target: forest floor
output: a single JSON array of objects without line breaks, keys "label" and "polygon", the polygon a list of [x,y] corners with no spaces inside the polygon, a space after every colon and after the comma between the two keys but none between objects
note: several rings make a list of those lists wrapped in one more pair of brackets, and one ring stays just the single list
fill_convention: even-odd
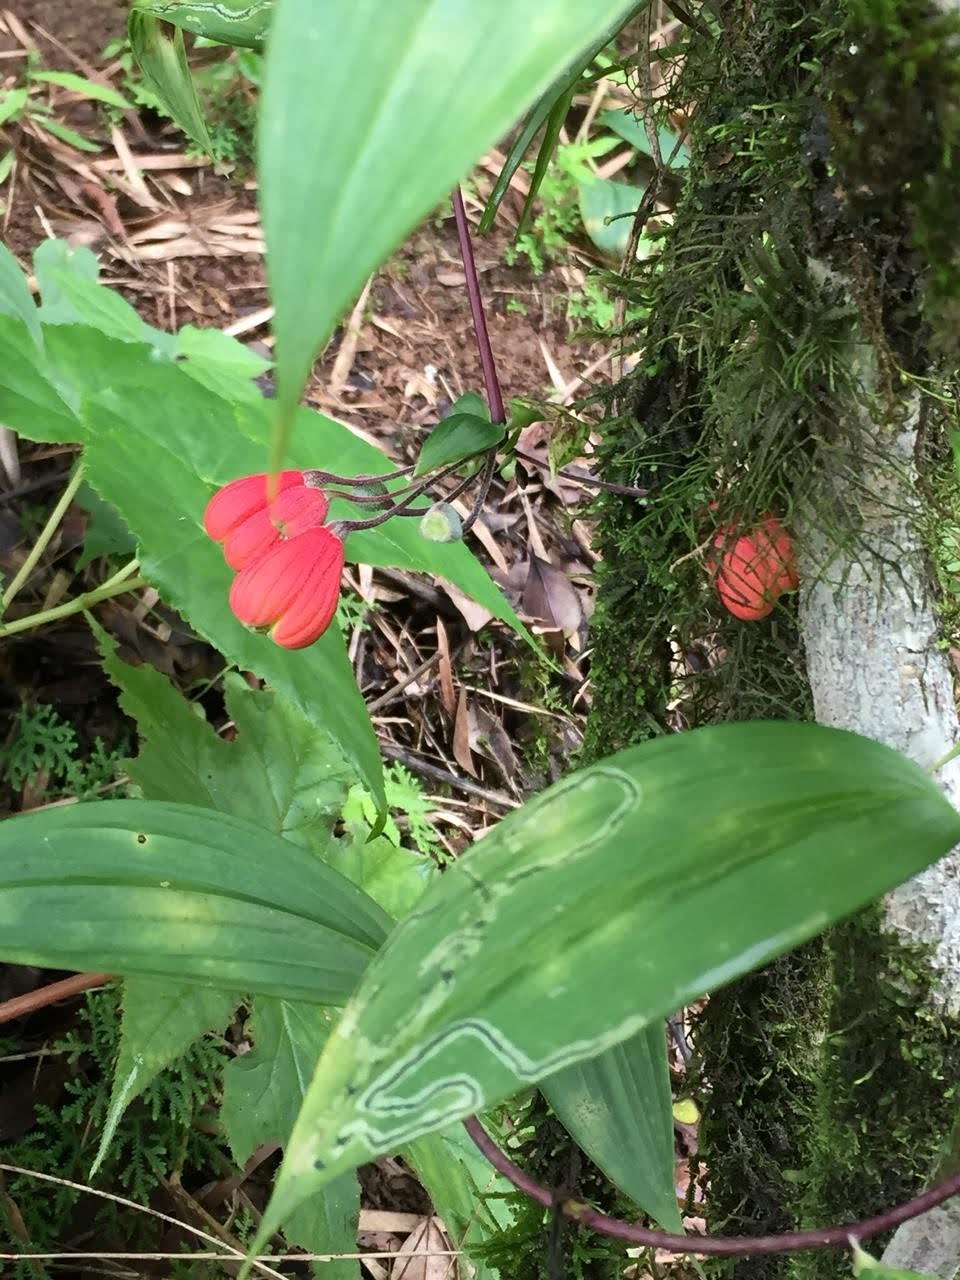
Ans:
[{"label": "forest floor", "polygon": [[[541,422],[523,433],[521,466],[513,480],[497,483],[472,546],[554,659],[552,666],[443,580],[360,566],[347,575],[354,599],[346,626],[349,651],[387,758],[406,769],[438,840],[455,854],[529,793],[559,775],[580,743],[589,697],[587,627],[594,591],[588,429],[579,436],[584,451],[555,476],[547,462],[548,431]],[[0,131],[16,158],[0,193],[0,237],[28,271],[35,246],[52,235],[96,253],[104,282],[120,290],[149,323],[171,331],[186,324],[224,329],[269,359],[269,308],[254,180],[241,155],[219,169],[184,148],[182,136],[148,109],[114,114],[64,87],[49,84],[42,95],[54,118],[97,148],[82,151],[27,116]],[[376,441],[402,464],[415,458],[422,436],[463,392],[484,390],[450,207],[423,224],[374,279],[316,364],[307,401]],[[135,741],[84,621],[76,617],[9,639],[0,652],[0,807],[6,815],[95,794],[123,794],[122,757]],[[590,273],[604,264],[585,236],[535,270],[522,254],[507,265],[528,179],[518,171],[493,232],[475,242],[480,276],[503,393],[545,403],[553,420],[614,375],[611,345],[582,334],[584,319],[570,315]],[[88,1035],[92,997],[79,995],[5,1022],[0,1043],[0,1140],[12,1163],[67,1101],[109,1089],[95,1054],[50,1051],[71,1035]],[[124,34],[124,6],[114,0],[18,0],[15,10],[0,10],[0,85],[13,83],[28,64],[78,74],[127,93],[129,66],[122,49],[103,52]],[[152,593],[111,599],[96,611],[128,661],[152,663],[215,717],[222,659]],[[0,571],[7,580],[18,569],[66,483],[75,452],[68,446],[35,446],[7,435],[0,442]],[[431,1208],[402,1161],[384,1160],[365,1170],[361,1247],[409,1253]],[[48,608],[107,577],[106,561],[89,551],[90,512],[76,502],[26,589],[32,608]],[[221,1170],[185,1167],[156,1186],[151,1206],[199,1225],[222,1218],[228,1203]],[[116,1249],[129,1229],[123,1214],[91,1232],[89,1207],[80,1202],[63,1218],[63,1248]],[[225,127],[233,151],[250,150],[251,88],[237,78]],[[61,975],[26,967],[0,965],[0,1002],[29,994]],[[475,225],[504,156],[492,150],[464,188],[468,214]],[[31,1245],[31,1204],[19,1204],[0,1178],[10,1244]],[[253,1211],[265,1202],[274,1158],[251,1170],[242,1191]],[[128,1269],[93,1265],[56,1274],[130,1274]],[[24,734],[37,738],[35,768],[22,764]],[[169,1230],[162,1245],[174,1251],[188,1238]],[[337,469],[318,439],[316,466]]]}]

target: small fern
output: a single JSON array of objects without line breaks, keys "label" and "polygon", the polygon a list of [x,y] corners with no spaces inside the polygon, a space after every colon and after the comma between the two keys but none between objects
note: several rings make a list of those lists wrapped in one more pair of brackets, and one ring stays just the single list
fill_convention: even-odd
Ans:
[{"label": "small fern", "polygon": [[[146,1204],[162,1179],[186,1168],[229,1173],[233,1165],[211,1136],[200,1129],[197,1122],[219,1093],[224,1057],[214,1038],[200,1041],[150,1084],[140,1099],[127,1110],[94,1184]],[[109,1104],[109,1082],[119,1045],[120,1029],[117,992],[109,990],[88,994],[78,1027],[50,1046],[73,1070],[58,1104],[37,1104],[33,1128],[23,1137],[5,1148],[8,1163],[85,1184]],[[32,1250],[55,1250],[68,1240],[76,1247],[78,1224],[86,1241],[121,1239],[134,1249],[155,1247],[155,1221],[69,1187],[39,1182],[21,1174],[9,1177],[6,1189],[25,1223]],[[37,1280],[26,1264],[13,1270],[17,1280]]]},{"label": "small fern", "polygon": [[83,801],[94,798],[99,788],[115,779],[123,752],[120,748],[108,749],[98,736],[87,753],[83,752],[74,727],[51,704],[39,703],[33,706],[22,705],[15,714],[6,745],[0,751],[0,771],[4,780],[16,791],[33,779],[43,779],[42,792],[51,795],[72,795]]}]

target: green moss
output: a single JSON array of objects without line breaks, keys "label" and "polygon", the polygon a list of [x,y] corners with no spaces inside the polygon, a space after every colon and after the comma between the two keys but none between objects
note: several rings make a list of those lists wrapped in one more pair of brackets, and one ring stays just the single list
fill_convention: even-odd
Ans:
[{"label": "green moss", "polygon": [[[936,1014],[931,997],[927,948],[905,946],[881,931],[880,908],[873,908],[829,931],[827,946],[833,976],[827,1033],[822,1044],[808,1162],[797,1217],[802,1227],[854,1220],[910,1198],[927,1184],[947,1155],[956,1118],[960,1072],[960,1028]],[[796,1280],[824,1280],[836,1274],[835,1263],[821,1255],[809,1254],[794,1260],[789,1274]]]},{"label": "green moss", "polygon": [[[646,499],[607,497],[599,503],[603,571],[592,632],[594,705],[586,745],[590,757],[668,729],[736,718],[811,716],[800,639],[789,600],[762,622],[740,624],[724,614],[712,588],[706,553],[718,524],[748,525],[772,509],[790,526],[801,509],[840,545],[850,545],[856,523],[836,499],[836,476],[856,484],[882,457],[884,434],[919,397],[926,456],[944,466],[946,431],[956,420],[950,366],[960,314],[954,217],[960,198],[956,145],[960,119],[960,18],[917,0],[844,0],[813,6],[759,0],[741,12],[724,11],[725,28],[715,43],[691,42],[668,103],[697,103],[687,186],[657,255],[638,265],[621,286],[649,320],[631,336],[639,366],[611,396],[602,456],[605,478],[649,490]],[[872,911],[712,998],[700,1027],[701,1080],[708,1097],[701,1135],[711,1228],[747,1234],[867,1216],[922,1185],[954,1120],[957,1036],[927,1009],[922,954],[902,951],[881,935]],[[747,1280],[839,1275],[836,1254],[750,1260],[717,1266]]]},{"label": "green moss", "polygon": [[[733,1234],[764,1234],[794,1229],[795,1211],[806,1166],[808,1133],[816,1110],[830,976],[829,960],[823,940],[816,940],[714,995],[698,1021],[695,1039],[698,1064],[693,1076],[704,1095],[704,1112],[700,1132],[700,1155],[707,1160],[695,1170],[708,1198],[711,1231]],[[738,1280],[772,1280],[783,1275],[784,1260],[775,1256],[714,1263],[708,1269],[712,1275],[735,1275]]]}]

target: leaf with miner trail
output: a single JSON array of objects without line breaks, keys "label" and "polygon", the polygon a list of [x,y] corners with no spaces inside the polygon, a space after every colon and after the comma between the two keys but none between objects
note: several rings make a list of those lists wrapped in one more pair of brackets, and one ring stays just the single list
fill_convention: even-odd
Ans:
[{"label": "leaf with miner trail", "polygon": [[885,746],[837,729],[802,723],[737,723],[666,735],[575,772],[511,814],[440,877],[379,951],[329,1039],[301,1112],[254,1250],[295,1206],[343,1171],[498,1102],[510,1093],[626,1041],[683,1004],[786,951],[946,853],[960,838],[960,818],[928,774]]}]

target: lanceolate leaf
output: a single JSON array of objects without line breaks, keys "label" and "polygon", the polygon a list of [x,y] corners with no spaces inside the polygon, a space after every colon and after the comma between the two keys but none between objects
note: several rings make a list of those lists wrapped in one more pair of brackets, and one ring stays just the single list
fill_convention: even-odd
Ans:
[{"label": "lanceolate leaf", "polygon": [[425,475],[431,471],[472,457],[497,445],[504,436],[504,426],[472,413],[455,413],[444,419],[432,430],[422,446],[414,471],[415,476]]},{"label": "lanceolate leaf", "polygon": [[121,800],[47,810],[0,823],[0,959],[55,968],[86,969],[174,978],[181,982],[336,1004],[346,1000],[386,934],[391,920],[362,891],[308,852],[249,823],[194,806]]},{"label": "lanceolate leaf", "polygon": [[489,145],[496,141],[562,70],[629,12],[632,0],[550,0],[489,0],[481,4],[458,0],[353,0],[349,4],[286,0],[276,9],[267,46],[259,140],[258,172],[277,340],[278,429],[272,461],[277,465],[286,453],[294,410],[314,358],[369,276],[410,229],[442,199]]},{"label": "lanceolate leaf", "polygon": [[807,724],[760,723],[725,725],[659,738],[572,775],[511,815],[444,874],[381,949],[327,1044],[289,1147],[261,1240],[292,1207],[345,1169],[484,1107],[513,1091],[629,1039],[679,1005],[792,947],[948,851],[960,837],[960,817],[925,773],[887,748],[843,731]]},{"label": "lanceolate leaf", "polygon": [[672,1101],[663,1023],[657,1022],[623,1043],[613,1046],[600,1055],[560,1070],[543,1082],[542,1091],[559,1118],[578,1144],[607,1177],[668,1231],[683,1230],[675,1191]]},{"label": "lanceolate leaf", "polygon": [[179,127],[209,155],[213,148],[186,59],[182,32],[159,21],[144,11],[131,10],[128,20],[128,34],[131,48],[146,82],[164,104]]}]

